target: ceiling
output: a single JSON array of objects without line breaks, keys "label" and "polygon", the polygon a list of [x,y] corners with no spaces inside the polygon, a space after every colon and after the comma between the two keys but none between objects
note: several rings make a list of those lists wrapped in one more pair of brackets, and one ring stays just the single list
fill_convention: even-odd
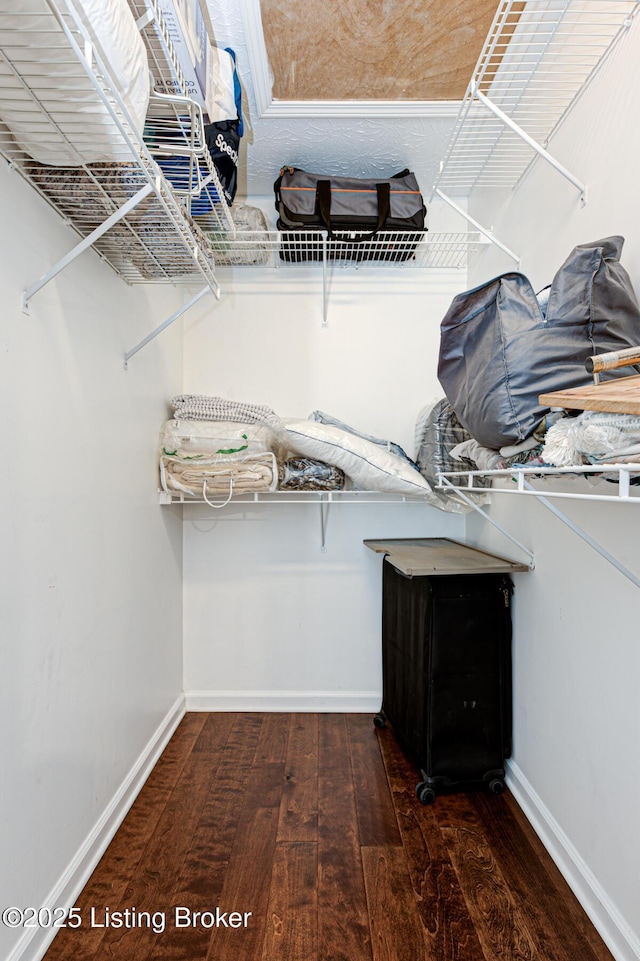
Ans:
[{"label": "ceiling", "polygon": [[[387,177],[406,167],[414,170],[424,195],[428,196],[447,145],[459,105],[498,1],[477,0],[469,24],[464,23],[461,12],[470,8],[457,0],[437,7],[449,17],[448,26],[434,23],[436,5],[428,0],[342,0],[341,6],[331,0],[262,0],[263,12],[257,0],[207,0],[215,44],[235,49],[244,98],[245,135],[241,149],[240,193],[253,197],[273,195],[273,183],[283,165],[292,165],[324,174]],[[460,70],[441,69],[446,84],[432,66],[437,58],[442,65],[460,55],[465,50],[467,79],[463,82]],[[367,76],[381,75],[374,88],[363,89],[364,69],[353,53],[354,48],[369,59]],[[375,42],[363,46],[359,38],[363,30],[354,26],[355,10]],[[281,21],[291,13],[288,40],[279,41]],[[296,49],[295,70],[291,70],[287,50]],[[445,52],[444,41],[457,41],[457,51]],[[350,54],[342,44],[351,24]],[[439,39],[429,50],[428,35]],[[441,99],[455,91],[455,99]],[[410,43],[400,35],[410,32]],[[267,55],[267,37],[273,54]],[[323,97],[309,97],[318,90]],[[276,89],[287,97],[275,97]]]},{"label": "ceiling", "polygon": [[472,4],[455,0],[443,5],[442,0],[349,0],[306,0],[302,3],[291,0],[261,0],[261,18],[267,54],[274,78],[273,97],[279,100],[461,100],[496,11],[496,0],[477,0]]}]

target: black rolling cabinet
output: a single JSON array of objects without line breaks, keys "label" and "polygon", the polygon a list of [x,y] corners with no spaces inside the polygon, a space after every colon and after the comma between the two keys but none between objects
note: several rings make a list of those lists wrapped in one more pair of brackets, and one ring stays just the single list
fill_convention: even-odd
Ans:
[{"label": "black rolling cabinet", "polygon": [[374,720],[379,727],[389,721],[398,739],[416,760],[423,775],[415,790],[423,803],[431,803],[439,792],[483,787],[499,794],[504,788],[504,761],[511,753],[511,598],[514,586],[509,574],[529,568],[451,540],[439,539],[364,541],[369,548],[384,553],[382,618],[383,708]]}]

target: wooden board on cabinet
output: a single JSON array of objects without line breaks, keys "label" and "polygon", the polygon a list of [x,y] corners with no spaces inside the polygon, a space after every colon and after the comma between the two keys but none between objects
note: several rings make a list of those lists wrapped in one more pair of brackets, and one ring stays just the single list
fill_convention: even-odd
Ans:
[{"label": "wooden board on cabinet", "polygon": [[571,389],[556,391],[540,395],[539,402],[544,406],[615,413],[622,413],[640,415],[640,374],[606,381],[599,384],[593,384]]},{"label": "wooden board on cabinet", "polygon": [[503,573],[528,572],[530,568],[525,564],[498,556],[447,538],[414,538],[412,539],[395,539],[365,540],[364,545],[375,552],[385,554],[387,559],[395,568],[408,576],[424,576],[458,574]]}]

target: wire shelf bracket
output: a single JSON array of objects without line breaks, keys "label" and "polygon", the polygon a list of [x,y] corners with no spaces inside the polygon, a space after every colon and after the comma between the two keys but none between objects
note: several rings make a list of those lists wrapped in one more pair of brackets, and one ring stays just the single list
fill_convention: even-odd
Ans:
[{"label": "wire shelf bracket", "polygon": [[477,221],[466,211],[441,190],[435,187],[434,193],[438,196],[472,225],[490,242],[505,252],[509,257],[515,261],[518,267],[520,267],[521,257],[496,238],[490,229],[484,227]]},{"label": "wire shelf bracket", "polygon": [[487,109],[493,113],[503,124],[511,130],[557,171],[578,189],[580,193],[580,203],[583,208],[586,204],[587,198],[587,187],[541,145],[503,111],[491,100],[483,94],[476,82],[471,83],[471,94],[476,99]]},{"label": "wire shelf bracket", "polygon": [[[582,528],[561,511],[544,496],[538,496],[538,501],[547,509],[602,557],[636,586],[640,588],[640,579]],[[528,481],[524,480],[523,484],[525,489],[533,491],[534,489]]]},{"label": "wire shelf bracket", "polygon": [[32,297],[52,280],[81,254],[90,247],[113,226],[129,214],[143,200],[153,191],[152,184],[147,183],[115,212],[83,239],[68,253],[64,256],[37,281],[23,291],[22,304],[22,311],[29,316],[29,304]]},{"label": "wire shelf bracket", "polygon": [[[603,464],[564,468],[526,467],[480,471],[438,472],[438,488],[457,496],[479,513],[493,526],[528,553],[531,553],[476,504],[467,494],[474,492],[486,494],[488,488],[478,486],[475,482],[476,478],[499,477],[516,480],[515,486],[510,488],[492,488],[491,492],[497,494],[517,494],[534,497],[559,520],[637,587],[640,587],[640,578],[548,499],[554,497],[567,499],[640,504],[640,497],[630,495],[630,474],[640,471],[640,464]],[[614,495],[589,494],[557,491],[547,492],[537,489],[527,480],[527,476],[559,476],[578,473],[617,476],[618,494]],[[454,477],[468,479],[465,488],[455,487],[450,479]]]},{"label": "wire shelf bracket", "polygon": [[197,293],[186,303],[182,306],[136,345],[124,354],[124,369],[128,371],[128,363],[131,358],[153,340],[162,332],[182,316],[187,311],[207,294],[213,292],[218,300],[220,296],[220,289],[216,288],[212,291],[210,286],[206,286]]},{"label": "wire shelf bracket", "polygon": [[[535,560],[534,553],[511,534],[458,487],[454,486],[447,476],[439,473],[439,481],[445,491],[451,495],[455,495],[479,514],[492,526],[511,542],[526,554],[530,571],[535,569]],[[486,487],[484,490],[486,494]]]}]

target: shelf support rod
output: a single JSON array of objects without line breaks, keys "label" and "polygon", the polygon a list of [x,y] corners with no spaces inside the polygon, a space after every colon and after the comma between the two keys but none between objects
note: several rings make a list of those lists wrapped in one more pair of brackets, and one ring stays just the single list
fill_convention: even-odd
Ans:
[{"label": "shelf support rod", "polygon": [[490,230],[484,227],[436,186],[434,192],[481,233],[492,243],[504,252],[520,266],[520,257],[511,250],[494,236]]},{"label": "shelf support rod", "polygon": [[586,203],[587,187],[579,180],[541,145],[528,134],[514,121],[481,92],[477,83],[472,83],[471,88],[471,93],[479,102],[526,143],[564,177],[572,183],[580,192],[580,201],[583,207]]},{"label": "shelf support rod", "polygon": [[322,259],[323,281],[323,316],[322,327],[328,327],[328,276],[327,253],[327,235],[324,230],[322,233]]},{"label": "shelf support rod", "polygon": [[211,291],[210,287],[206,286],[197,293],[192,298],[130,350],[125,353],[124,358],[124,369],[128,370],[128,361],[139,351],[169,326],[182,316],[187,310]]},{"label": "shelf support rod", "polygon": [[527,555],[528,559],[528,565],[530,570],[535,570],[535,558],[533,553],[503,527],[493,518],[459,488],[454,485],[449,479],[441,474],[439,474],[439,481],[444,484],[448,491],[458,496],[469,506],[480,515],[492,526]]},{"label": "shelf support rod", "polygon": [[148,183],[143,187],[108,218],[81,241],[68,253],[62,258],[44,275],[37,281],[23,292],[22,305],[23,312],[28,313],[29,302],[32,297],[87,249],[113,226],[123,218],[154,190],[152,185]]},{"label": "shelf support rod", "polygon": [[544,496],[540,496],[536,490],[527,480],[523,479],[523,485],[527,490],[532,491],[538,494],[537,499],[543,505],[561,521],[628,579],[637,587],[640,587],[640,579],[600,544],[585,531],[562,512]]},{"label": "shelf support rod", "polygon": [[329,506],[329,501],[322,496],[321,495],[320,503],[321,544],[321,552],[326,553],[326,541],[327,525]]}]

